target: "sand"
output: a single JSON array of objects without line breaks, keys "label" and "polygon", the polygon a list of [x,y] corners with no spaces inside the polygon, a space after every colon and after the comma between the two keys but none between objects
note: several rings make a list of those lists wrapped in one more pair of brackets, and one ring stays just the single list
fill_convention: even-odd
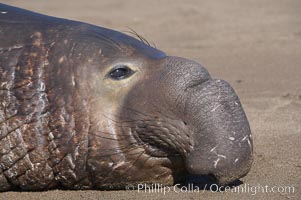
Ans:
[{"label": "sand", "polygon": [[[163,0],[144,1],[138,0],[98,1],[94,0],[86,1],[75,0],[66,2],[61,0],[41,1],[30,0],[22,1],[14,1],[4,0],[3,3],[14,5],[50,15],[82,21],[122,31],[128,30],[127,27],[131,27],[168,54],[189,58],[201,63],[209,70],[213,77],[225,79],[232,85],[238,94],[244,107],[249,120],[254,137],[254,148],[255,160],[252,170],[245,178],[241,179],[243,183],[238,187],[245,187],[251,191],[239,192],[215,192],[208,190],[181,192],[172,191],[165,194],[161,192],[125,191],[99,191],[95,190],[79,191],[56,190],[43,192],[8,192],[0,193],[0,199],[20,199],[24,200],[37,199],[181,199],[301,199],[301,89],[301,0],[229,0],[225,1],[211,0]],[[294,187],[294,192],[285,191],[284,187]],[[268,189],[255,190],[259,185]]]}]

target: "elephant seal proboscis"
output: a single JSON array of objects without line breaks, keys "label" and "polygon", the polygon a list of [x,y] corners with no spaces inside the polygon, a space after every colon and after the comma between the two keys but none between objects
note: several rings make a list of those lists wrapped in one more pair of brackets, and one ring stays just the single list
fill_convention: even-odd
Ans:
[{"label": "elephant seal proboscis", "polygon": [[0,3],[0,191],[17,189],[28,190],[42,190],[56,188],[84,189],[88,188],[111,189],[121,189],[129,184],[133,185],[141,183],[171,185],[187,174],[208,175],[214,177],[219,184],[227,184],[247,174],[252,164],[252,142],[249,124],[241,104],[235,92],[227,82],[211,78],[207,70],[198,63],[183,58],[168,56],[161,51],[125,34],[112,30],[84,23],[51,17],[5,5]]}]

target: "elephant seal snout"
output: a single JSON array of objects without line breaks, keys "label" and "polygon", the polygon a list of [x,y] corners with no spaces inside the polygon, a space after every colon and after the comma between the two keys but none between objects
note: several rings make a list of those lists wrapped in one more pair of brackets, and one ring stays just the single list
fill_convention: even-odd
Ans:
[{"label": "elephant seal snout", "polygon": [[250,128],[239,99],[229,84],[221,80],[212,79],[206,69],[197,63],[183,58],[168,56],[163,52],[148,45],[143,42],[116,31],[79,22],[51,17],[0,4],[0,169],[0,191],[16,189],[31,190],[43,190],[60,187],[76,189],[96,188],[105,189],[121,189],[130,184],[151,183],[170,185],[178,181],[189,173],[200,175],[213,175],[220,184],[227,184],[245,175],[250,169],[252,161],[252,141]]},{"label": "elephant seal snout", "polygon": [[195,104],[202,108],[203,108],[201,113],[197,113],[191,109],[191,113],[195,113],[197,120],[195,123],[200,125],[195,133],[193,138],[195,142],[193,150],[188,155],[186,159],[186,166],[189,172],[196,174],[206,174],[213,175],[220,184],[225,184],[230,183],[239,178],[247,174],[250,169],[252,162],[252,153],[253,149],[252,144],[251,133],[247,119],[241,107],[240,101],[232,88],[227,82],[220,80],[210,80],[203,84],[197,89],[200,96],[196,97],[198,100],[192,100],[191,104]]}]

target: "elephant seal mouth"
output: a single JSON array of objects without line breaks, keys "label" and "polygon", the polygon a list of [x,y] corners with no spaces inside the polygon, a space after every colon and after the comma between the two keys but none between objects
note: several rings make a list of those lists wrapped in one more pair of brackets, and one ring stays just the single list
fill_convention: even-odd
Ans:
[{"label": "elephant seal mouth", "polygon": [[149,156],[160,158],[177,157],[181,157],[181,154],[176,151],[175,150],[165,146],[158,146],[160,145],[154,142],[145,142],[141,140],[141,143],[140,143],[145,149],[145,153],[151,155]]},{"label": "elephant seal mouth", "polygon": [[134,129],[132,129],[132,133],[134,137],[138,144],[143,146],[147,154],[151,156],[160,158],[169,157],[184,157],[187,151],[192,148],[192,144],[190,136],[192,134],[186,132],[185,130],[181,129],[185,125],[182,121],[182,127],[180,129],[179,124],[179,120],[165,119],[160,118],[156,116],[154,119],[156,120],[139,120],[136,124]]}]

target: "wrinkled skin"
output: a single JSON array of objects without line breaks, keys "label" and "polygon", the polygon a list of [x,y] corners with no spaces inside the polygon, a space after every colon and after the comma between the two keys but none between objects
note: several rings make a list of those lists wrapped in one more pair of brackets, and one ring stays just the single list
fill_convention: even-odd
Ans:
[{"label": "wrinkled skin", "polygon": [[[124,34],[111,30],[82,23],[45,16],[0,4],[0,168],[0,191],[16,189],[31,190],[41,190],[60,187],[76,189],[93,188],[124,188],[127,184],[148,183],[173,184],[184,177],[188,173],[199,175],[213,175],[219,184],[227,184],[247,174],[252,164],[252,144],[251,133],[248,122],[237,95],[226,81],[212,79],[206,69],[197,63],[181,58],[168,56],[162,52]],[[117,80],[110,76],[112,71],[117,66],[126,66],[133,73],[125,78]]]}]

